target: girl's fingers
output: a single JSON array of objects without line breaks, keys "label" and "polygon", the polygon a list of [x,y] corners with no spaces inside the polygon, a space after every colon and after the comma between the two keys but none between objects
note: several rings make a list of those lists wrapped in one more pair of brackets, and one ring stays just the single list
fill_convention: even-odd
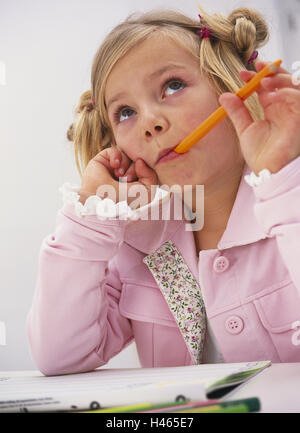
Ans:
[{"label": "girl's fingers", "polygon": [[111,152],[110,158],[111,164],[111,166],[115,169],[114,173],[117,178],[122,177],[124,176],[129,167],[132,162],[126,154],[119,149],[119,148],[115,147]]},{"label": "girl's fingers", "polygon": [[[280,73],[270,77],[266,77],[261,80],[261,87],[256,92],[261,96],[266,93],[279,91],[281,89],[288,88],[293,89],[300,90],[300,86],[293,85],[292,77],[291,74],[284,74]],[[247,82],[256,74],[250,71],[240,71],[240,78]]]},{"label": "girl's fingers", "polygon": [[151,197],[150,202],[154,199],[156,187],[151,189],[151,186],[157,186],[158,182],[158,179],[156,174],[154,170],[150,167],[148,165],[145,161],[139,158],[136,162],[135,167],[137,175],[137,177],[140,183],[146,186],[149,191],[150,188],[151,192]]},{"label": "girl's fingers", "polygon": [[116,147],[115,146],[108,149],[107,150],[109,151],[110,163],[112,168],[117,169],[120,167],[122,159],[122,155],[120,150]]},{"label": "girl's fingers", "polygon": [[[271,77],[266,77],[261,80],[261,86],[266,89],[271,91],[277,88],[282,88],[287,87],[292,88],[299,89],[299,86],[294,85],[293,83],[291,74],[285,74],[279,73]],[[254,72],[248,71],[241,71],[240,76],[245,82],[247,82],[251,80],[255,74]]]},{"label": "girl's fingers", "polygon": [[132,182],[132,181],[136,181],[138,179],[135,168],[135,162],[132,161],[128,169],[125,173],[124,176],[127,177],[127,181]]},{"label": "girl's fingers", "polygon": [[93,161],[98,162],[105,166],[110,172],[112,171],[111,168],[110,156],[109,149],[105,149],[105,150],[98,153],[93,159]]},{"label": "girl's fingers", "polygon": [[[270,63],[271,62],[266,62],[258,61],[257,63],[256,61],[255,67],[257,72],[245,70],[243,70],[240,72],[240,76],[244,81],[248,82],[256,73],[261,71],[266,65]],[[280,66],[277,71],[277,72],[274,77],[275,77],[282,74],[291,77],[291,76],[290,72]]]},{"label": "girl's fingers", "polygon": [[[266,66],[268,64],[273,62],[267,61],[269,62],[258,61],[257,63],[256,61],[255,67],[257,71],[258,72]],[[290,74],[289,73],[289,71],[288,71],[281,66],[279,66],[277,72],[278,73]]]},{"label": "girl's fingers", "polygon": [[256,73],[252,71],[242,70],[239,74],[241,79],[246,82],[250,81],[256,74]]},{"label": "girl's fingers", "polygon": [[289,106],[290,112],[295,114],[300,115],[300,92],[294,89],[288,88],[284,88],[279,90],[277,91],[279,92],[270,92],[265,94],[261,103],[265,106],[281,102]]},{"label": "girl's fingers", "polygon": [[271,77],[267,77],[261,80],[261,83],[262,87],[269,91],[272,91],[276,89],[289,88],[299,89],[300,91],[300,86],[297,86],[293,84],[292,77],[290,74],[276,74],[275,76]]},{"label": "girl's fingers", "polygon": [[234,126],[239,137],[240,137],[247,128],[253,123],[253,119],[245,105],[243,101],[236,95],[227,92],[223,94],[219,97],[219,102],[225,109]]}]

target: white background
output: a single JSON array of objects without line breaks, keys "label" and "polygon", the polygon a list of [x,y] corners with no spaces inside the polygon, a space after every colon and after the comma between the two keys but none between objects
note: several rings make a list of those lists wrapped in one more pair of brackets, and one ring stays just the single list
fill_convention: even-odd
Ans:
[{"label": "white background", "polygon": [[[7,334],[0,336],[0,370],[30,370],[36,368],[30,357],[25,328],[26,319],[31,303],[37,275],[39,250],[44,237],[54,231],[57,211],[62,205],[58,189],[64,182],[79,183],[79,176],[76,169],[72,145],[66,138],[66,132],[73,119],[73,112],[80,95],[90,87],[90,71],[93,57],[105,35],[131,12],[148,10],[162,6],[180,10],[191,16],[198,16],[197,3],[193,0],[82,0],[0,0],[0,130],[1,162],[0,179],[1,190],[0,259],[0,323],[0,332]],[[260,58],[264,60],[284,59],[283,66],[291,72],[292,62],[300,61],[299,44],[300,0],[250,0],[246,1],[220,0],[202,0],[201,4],[209,12],[220,12],[226,15],[236,8],[242,6],[255,8],[262,12],[270,26],[271,38],[267,47],[260,50]],[[109,367],[139,367],[136,351],[134,344],[110,361]]]}]

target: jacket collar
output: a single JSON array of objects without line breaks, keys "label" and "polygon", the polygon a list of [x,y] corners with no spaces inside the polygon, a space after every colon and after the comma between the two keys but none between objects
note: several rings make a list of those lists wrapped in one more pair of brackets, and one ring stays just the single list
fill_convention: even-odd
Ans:
[{"label": "jacket collar", "polygon": [[218,249],[221,250],[227,249],[236,246],[240,246],[256,242],[263,239],[267,238],[267,236],[259,224],[255,214],[255,205],[257,201],[255,196],[254,189],[245,180],[245,176],[251,174],[251,169],[245,164],[238,191],[226,228],[218,245]]},{"label": "jacket collar", "polygon": [[[180,220],[175,220],[172,211],[174,208],[174,194],[169,194],[159,201],[153,201],[149,206],[146,211],[140,213],[147,216],[147,220],[130,221],[126,227],[124,241],[138,250],[144,253],[149,254],[153,252],[168,240],[172,239],[177,230],[185,230],[185,224],[188,224],[184,218]],[[256,200],[253,188],[247,184],[244,177],[250,173],[252,169],[245,165],[237,194],[226,228],[218,245],[219,250],[227,249],[236,246],[240,246],[252,243],[266,238],[267,236],[258,222],[254,212]],[[171,209],[170,219],[166,220],[162,219],[151,221],[150,214],[151,208],[158,208],[163,209],[165,206]]]}]

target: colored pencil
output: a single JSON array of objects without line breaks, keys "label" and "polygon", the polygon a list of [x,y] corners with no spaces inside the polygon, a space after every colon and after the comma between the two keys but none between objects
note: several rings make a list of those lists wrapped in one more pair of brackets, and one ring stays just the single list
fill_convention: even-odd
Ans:
[{"label": "colored pencil", "polygon": [[256,397],[251,398],[224,402],[220,402],[216,404],[211,404],[200,407],[188,407],[189,405],[187,404],[185,409],[181,410],[168,411],[166,412],[187,413],[241,413],[256,412],[260,410],[260,400]]}]

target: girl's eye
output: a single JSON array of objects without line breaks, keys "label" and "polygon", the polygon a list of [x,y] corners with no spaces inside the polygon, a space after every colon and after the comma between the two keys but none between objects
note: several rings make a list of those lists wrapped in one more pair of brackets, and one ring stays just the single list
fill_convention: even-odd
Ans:
[{"label": "girl's eye", "polygon": [[120,107],[116,112],[114,115],[115,120],[119,123],[127,119],[132,116],[132,115],[136,112],[128,107]]},{"label": "girl's eye", "polygon": [[[166,96],[169,96],[185,88],[187,86],[186,85],[182,80],[177,78],[173,78],[168,80],[164,87],[164,92]],[[132,109],[129,107],[124,106],[119,108],[118,108],[116,112],[114,114],[114,118],[117,123],[120,123],[128,119],[137,113]]]},{"label": "girl's eye", "polygon": [[185,85],[183,81],[179,79],[172,79],[174,80],[169,80],[165,87],[166,90],[165,91],[166,96],[168,96],[185,88]]}]

